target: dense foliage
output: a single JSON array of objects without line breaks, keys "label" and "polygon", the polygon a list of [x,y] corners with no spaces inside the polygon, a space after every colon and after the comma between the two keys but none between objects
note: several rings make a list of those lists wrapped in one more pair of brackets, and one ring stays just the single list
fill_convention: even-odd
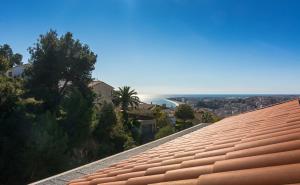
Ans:
[{"label": "dense foliage", "polygon": [[220,120],[221,119],[212,113],[210,112],[203,112],[201,115],[201,122],[206,123],[212,123],[216,122]]},{"label": "dense foliage", "polygon": [[160,106],[156,106],[154,110],[153,111],[155,117],[156,123],[156,130],[155,139],[159,139],[166,136],[170,135],[176,132],[174,125],[172,125],[171,121],[167,115],[167,113],[163,111],[164,109],[164,107]]},{"label": "dense foliage", "polygon": [[6,44],[2,45],[0,45],[0,72],[3,73],[7,71],[10,68],[14,67],[14,66],[22,64],[22,55],[17,53],[14,54],[10,46]]},{"label": "dense foliage", "polygon": [[118,106],[120,106],[123,116],[124,122],[124,126],[128,128],[130,127],[129,122],[128,112],[129,108],[133,108],[137,106],[138,106],[139,102],[140,102],[138,97],[137,96],[137,92],[133,89],[127,86],[125,86],[121,88],[121,87],[116,91],[114,93],[113,102]]},{"label": "dense foliage", "polygon": [[38,41],[34,46],[29,48],[29,51],[31,55],[30,62],[30,67],[27,72],[29,77],[26,84],[29,91],[29,95],[33,96],[37,99],[42,100],[46,110],[55,111],[70,88],[70,87],[74,87],[84,96],[91,99],[91,91],[88,87],[88,85],[92,80],[92,75],[91,75],[97,56],[91,51],[87,45],[81,44],[79,40],[74,40],[72,34],[69,32],[59,38],[56,32],[52,30],[45,35],[41,35]]},{"label": "dense foliage", "polygon": [[[9,78],[5,74],[9,68],[22,64],[22,55],[13,52],[9,45],[0,46],[0,171],[0,184],[9,184],[14,185],[29,183],[90,162],[134,147],[143,143],[140,118],[153,117],[156,122],[152,138],[161,138],[193,125],[192,120],[194,116],[193,109],[187,105],[180,105],[175,113],[178,120],[173,125],[163,107],[156,107],[152,112],[134,109],[141,103],[136,91],[127,86],[118,89],[114,94],[112,103],[103,102],[99,103],[95,94],[89,86],[92,80],[92,73],[97,57],[88,46],[73,38],[71,32],[59,37],[55,31],[51,30],[47,33],[40,36],[36,43],[29,50],[31,56],[25,72],[25,78]],[[203,120],[210,121],[214,118],[210,115],[203,114]]]},{"label": "dense foliage", "polygon": [[135,144],[140,144],[141,142],[141,134],[139,129],[140,127],[140,123],[135,119],[129,119],[129,115],[128,113],[129,109],[133,109],[137,107],[139,105],[140,101],[135,90],[130,88],[129,86],[123,86],[125,87],[121,87],[116,91],[114,92],[113,97],[113,101],[115,105],[119,107],[122,114],[123,123],[123,127],[124,127],[126,131],[128,131],[136,142],[132,142]]},{"label": "dense foliage", "polygon": [[176,110],[175,115],[178,119],[180,119],[184,121],[190,120],[194,118],[194,113],[193,109],[188,105],[186,104],[182,104],[178,106]]},{"label": "dense foliage", "polygon": [[159,130],[155,135],[155,139],[159,139],[172,134],[175,133],[175,128],[171,125],[167,125],[163,127],[159,129]]},{"label": "dense foliage", "polygon": [[31,56],[25,79],[8,78],[4,74],[11,67],[21,64],[22,55],[13,53],[9,45],[0,46],[0,159],[0,168],[1,172],[0,179],[0,184],[23,184],[38,180],[75,167],[113,154],[135,146],[136,142],[129,131],[123,127],[123,117],[117,114],[114,105],[105,102],[100,106],[95,104],[95,95],[88,86],[92,79],[92,73],[97,57],[88,46],[73,38],[71,32],[59,37],[55,31],[50,30],[47,34],[41,35],[36,44],[29,49]]}]

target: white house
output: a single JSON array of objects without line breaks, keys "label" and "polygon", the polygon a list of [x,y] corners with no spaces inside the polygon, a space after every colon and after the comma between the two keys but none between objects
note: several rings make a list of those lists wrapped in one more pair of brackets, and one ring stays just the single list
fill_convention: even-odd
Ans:
[{"label": "white house", "polygon": [[23,64],[25,65],[20,65],[13,67],[6,72],[6,76],[13,78],[20,78],[24,77],[24,72],[26,68],[27,68],[29,64]]}]

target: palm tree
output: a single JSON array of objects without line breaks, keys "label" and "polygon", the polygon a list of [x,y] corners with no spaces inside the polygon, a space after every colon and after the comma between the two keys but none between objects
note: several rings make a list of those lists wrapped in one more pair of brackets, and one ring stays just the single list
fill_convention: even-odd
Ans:
[{"label": "palm tree", "polygon": [[136,107],[139,105],[140,101],[135,90],[130,88],[129,86],[125,86],[123,87],[119,87],[119,89],[118,90],[114,92],[113,98],[113,102],[116,106],[120,106],[121,107],[122,115],[123,113],[124,125],[126,125],[127,127],[128,121],[128,113],[129,107],[135,108]]}]

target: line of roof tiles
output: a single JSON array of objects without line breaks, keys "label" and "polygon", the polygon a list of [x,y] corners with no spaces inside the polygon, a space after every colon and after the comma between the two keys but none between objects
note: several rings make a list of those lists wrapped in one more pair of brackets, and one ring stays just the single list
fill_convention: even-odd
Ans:
[{"label": "line of roof tiles", "polygon": [[179,184],[188,185],[197,184],[201,185],[210,184],[259,184],[259,179],[262,180],[260,184],[279,184],[300,183],[300,108],[297,101],[293,101],[279,105],[243,114],[222,120],[214,124],[184,136],[111,166],[77,180],[71,181],[70,185],[116,184],[123,185],[156,184],[158,185]]}]

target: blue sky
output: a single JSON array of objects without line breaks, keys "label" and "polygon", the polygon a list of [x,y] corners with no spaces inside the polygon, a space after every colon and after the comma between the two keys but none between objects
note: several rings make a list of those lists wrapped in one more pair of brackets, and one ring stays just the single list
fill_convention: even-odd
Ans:
[{"label": "blue sky", "polygon": [[98,61],[93,76],[116,87],[127,85],[131,86],[141,93],[163,94],[216,93],[300,93],[300,1],[294,0],[217,0],[98,0],[50,0],[46,1],[34,0],[20,1],[8,0],[0,0],[1,7],[0,16],[0,44],[9,43],[16,52],[23,54],[25,62],[30,57],[26,49],[34,44],[39,36],[53,28],[60,34],[70,31],[74,36],[90,46],[98,55]]}]

